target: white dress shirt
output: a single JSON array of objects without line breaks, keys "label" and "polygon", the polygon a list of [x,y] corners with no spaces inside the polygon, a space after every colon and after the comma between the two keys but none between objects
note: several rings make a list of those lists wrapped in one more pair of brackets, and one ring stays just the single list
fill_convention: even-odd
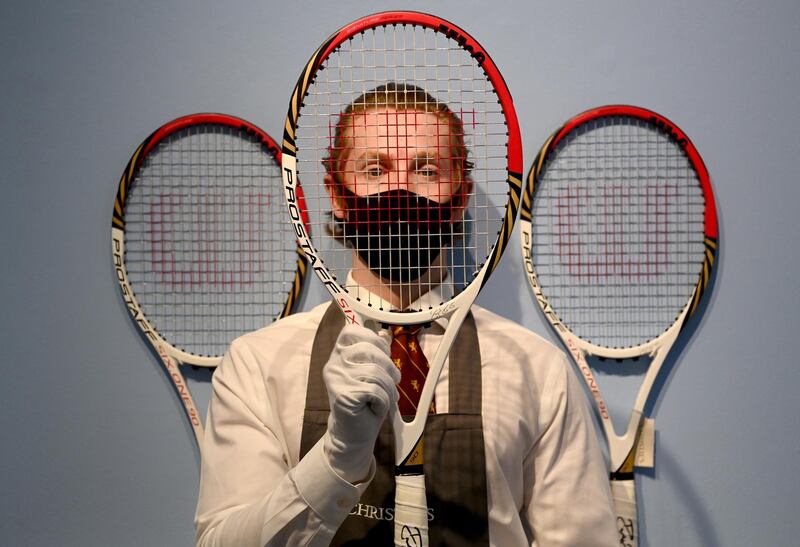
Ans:
[{"label": "white dress shirt", "polygon": [[[308,312],[292,315],[234,341],[213,378],[213,390],[207,418],[196,520],[198,546],[327,546],[349,512],[363,509],[356,505],[367,484],[355,486],[335,475],[318,443],[300,461],[299,453],[311,349],[317,328],[328,302]],[[495,547],[602,546],[617,545],[607,469],[582,389],[563,353],[531,331],[477,306],[473,306],[481,355],[482,379],[482,418],[484,431],[490,543]],[[441,320],[420,334],[419,341],[425,355],[433,355],[447,321]],[[446,363],[435,390],[437,413],[448,412],[448,367]],[[440,302],[441,295],[434,292],[422,297]]]}]

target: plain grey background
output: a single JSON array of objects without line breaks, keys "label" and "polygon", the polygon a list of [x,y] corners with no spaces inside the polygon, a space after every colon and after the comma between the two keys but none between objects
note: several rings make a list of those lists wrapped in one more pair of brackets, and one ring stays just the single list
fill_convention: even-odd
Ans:
[{"label": "plain grey background", "polygon": [[[320,42],[337,28],[362,15],[386,9],[417,9],[446,17],[471,32],[491,54],[512,90],[521,124],[527,167],[546,136],[567,118],[587,108],[609,103],[628,103],[653,108],[675,121],[694,141],[712,174],[720,217],[721,250],[715,288],[694,333],[672,365],[651,408],[657,427],[656,470],[638,474],[643,546],[702,546],[797,545],[800,448],[797,351],[797,205],[800,194],[796,173],[800,93],[800,5],[794,0],[699,0],[574,2],[451,1],[431,2],[103,1],[5,0],[0,25],[0,89],[2,192],[0,199],[2,375],[0,379],[0,544],[34,546],[190,546],[199,462],[190,431],[168,381],[121,304],[111,265],[109,226],[118,178],[135,147],[158,125],[183,114],[214,110],[247,118],[279,139],[291,91],[302,66]],[[522,274],[516,239],[479,302],[555,340],[542,321]],[[607,396],[618,406],[636,389],[628,380],[610,387]],[[192,387],[204,407],[208,390],[208,375],[195,374]],[[304,306],[325,300],[315,278]]]}]

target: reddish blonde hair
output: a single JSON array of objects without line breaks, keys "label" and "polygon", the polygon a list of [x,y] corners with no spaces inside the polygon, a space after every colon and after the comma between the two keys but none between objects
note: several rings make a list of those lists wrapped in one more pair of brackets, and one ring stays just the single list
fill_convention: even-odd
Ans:
[{"label": "reddish blonde hair", "polygon": [[326,171],[339,183],[340,163],[343,152],[348,148],[345,133],[355,115],[372,109],[391,108],[399,110],[414,110],[435,114],[448,121],[453,141],[451,159],[461,167],[462,181],[466,181],[473,166],[468,157],[468,151],[464,142],[463,122],[446,104],[437,100],[424,90],[411,84],[390,82],[362,94],[346,107],[340,115],[335,127],[335,132],[332,138],[328,156],[323,161]]}]

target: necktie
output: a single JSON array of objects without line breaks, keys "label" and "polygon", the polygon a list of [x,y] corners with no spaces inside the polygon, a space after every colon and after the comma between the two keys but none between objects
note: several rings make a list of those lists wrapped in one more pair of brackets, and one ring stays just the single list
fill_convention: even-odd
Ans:
[{"label": "necktie", "polygon": [[[415,416],[421,392],[423,388],[429,367],[428,362],[421,349],[417,336],[423,326],[392,326],[391,357],[395,364],[401,371],[401,380],[397,387],[400,393],[399,407],[402,416]],[[430,412],[436,412],[432,402]]]}]

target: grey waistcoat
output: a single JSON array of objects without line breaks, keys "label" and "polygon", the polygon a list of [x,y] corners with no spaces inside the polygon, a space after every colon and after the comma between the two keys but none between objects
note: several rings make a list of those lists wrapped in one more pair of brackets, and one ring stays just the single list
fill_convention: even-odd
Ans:
[{"label": "grey waistcoat", "polygon": [[[424,433],[425,458],[424,466],[428,505],[430,547],[477,547],[489,545],[485,453],[481,415],[481,371],[478,339],[473,316],[469,314],[457,337],[449,357],[449,413],[429,415]],[[331,546],[368,547],[393,546],[394,478],[394,443],[391,424],[386,420],[375,445],[376,474],[366,491],[340,527],[332,542]],[[313,342],[300,451],[301,459],[325,433],[329,412],[329,403],[321,372],[332,351],[339,333],[344,325],[344,316],[333,303],[324,314]]]}]

